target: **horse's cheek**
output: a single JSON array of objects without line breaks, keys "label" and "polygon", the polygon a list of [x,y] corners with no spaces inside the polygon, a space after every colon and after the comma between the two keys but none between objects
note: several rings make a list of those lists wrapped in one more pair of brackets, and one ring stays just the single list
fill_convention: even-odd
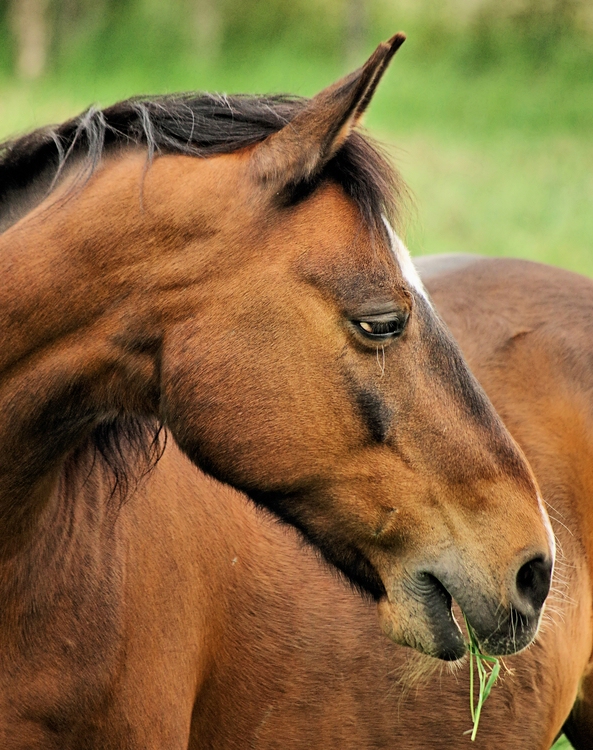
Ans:
[{"label": "horse's cheek", "polygon": [[[278,348],[262,346],[259,340],[245,331],[227,331],[218,336],[206,335],[199,324],[187,324],[180,328],[175,336],[170,336],[163,347],[161,382],[161,418],[179,445],[197,465],[216,476],[223,476],[236,486],[249,487],[255,482],[259,487],[271,487],[295,479],[295,454],[311,451],[311,465],[320,458],[314,447],[319,439],[315,431],[316,413],[325,408],[320,394],[305,392],[302,385],[311,379],[300,377],[310,365],[304,360],[299,374],[287,366],[286,359]],[[236,429],[237,422],[244,427],[240,430]]]}]

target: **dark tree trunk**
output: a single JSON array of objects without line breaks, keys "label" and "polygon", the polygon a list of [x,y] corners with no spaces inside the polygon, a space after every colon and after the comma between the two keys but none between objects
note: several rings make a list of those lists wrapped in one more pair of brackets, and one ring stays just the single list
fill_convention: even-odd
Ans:
[{"label": "dark tree trunk", "polygon": [[16,41],[16,71],[19,77],[30,80],[40,77],[46,68],[49,31],[47,15],[49,0],[12,0],[11,15],[12,28]]},{"label": "dark tree trunk", "polygon": [[344,50],[346,61],[349,67],[356,66],[362,62],[365,51],[365,44],[367,36],[368,26],[369,6],[370,0],[345,0],[345,29]]},{"label": "dark tree trunk", "polygon": [[223,19],[223,12],[221,0],[192,0],[191,4],[192,8],[194,32],[194,36],[197,47],[197,51],[200,56],[206,58],[216,58],[219,54],[222,41]]}]

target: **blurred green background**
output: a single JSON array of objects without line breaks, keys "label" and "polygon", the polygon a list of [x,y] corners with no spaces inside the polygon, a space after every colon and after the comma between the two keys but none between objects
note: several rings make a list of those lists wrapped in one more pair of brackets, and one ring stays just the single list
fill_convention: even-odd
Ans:
[{"label": "blurred green background", "polygon": [[534,258],[593,275],[593,0],[167,0],[0,0],[0,138],[68,117],[92,103],[107,104],[130,95],[200,89],[265,93],[281,91],[310,95],[362,61],[380,40],[403,28],[409,39],[399,52],[371,108],[365,124],[389,146],[394,159],[412,189],[416,208],[407,224],[407,241],[414,253],[466,252]]},{"label": "blurred green background", "polygon": [[413,192],[416,207],[407,223],[407,240],[414,253],[464,252],[516,256],[544,261],[593,275],[593,0],[167,0],[0,0],[0,139],[71,116],[92,103],[107,104],[130,95],[202,89],[232,92],[290,92],[309,96],[360,63],[378,42],[403,28],[409,39],[399,52],[372,105],[366,124],[388,147]]}]

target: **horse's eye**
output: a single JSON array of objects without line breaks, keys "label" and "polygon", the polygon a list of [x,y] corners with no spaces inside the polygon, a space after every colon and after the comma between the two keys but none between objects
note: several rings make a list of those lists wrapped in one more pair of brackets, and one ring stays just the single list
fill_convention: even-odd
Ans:
[{"label": "horse's eye", "polygon": [[407,322],[408,315],[383,314],[385,315],[369,316],[361,320],[353,320],[352,322],[358,332],[362,334],[367,339],[378,342],[383,342],[401,335]]}]

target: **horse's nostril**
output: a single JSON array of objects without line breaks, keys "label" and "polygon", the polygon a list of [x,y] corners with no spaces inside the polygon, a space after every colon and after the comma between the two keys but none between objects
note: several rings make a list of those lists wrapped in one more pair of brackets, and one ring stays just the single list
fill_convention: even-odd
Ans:
[{"label": "horse's nostril", "polygon": [[541,556],[539,556],[524,564],[518,571],[516,581],[517,590],[523,599],[528,601],[532,605],[536,611],[540,610],[548,594],[550,587],[552,571],[552,563]]}]

